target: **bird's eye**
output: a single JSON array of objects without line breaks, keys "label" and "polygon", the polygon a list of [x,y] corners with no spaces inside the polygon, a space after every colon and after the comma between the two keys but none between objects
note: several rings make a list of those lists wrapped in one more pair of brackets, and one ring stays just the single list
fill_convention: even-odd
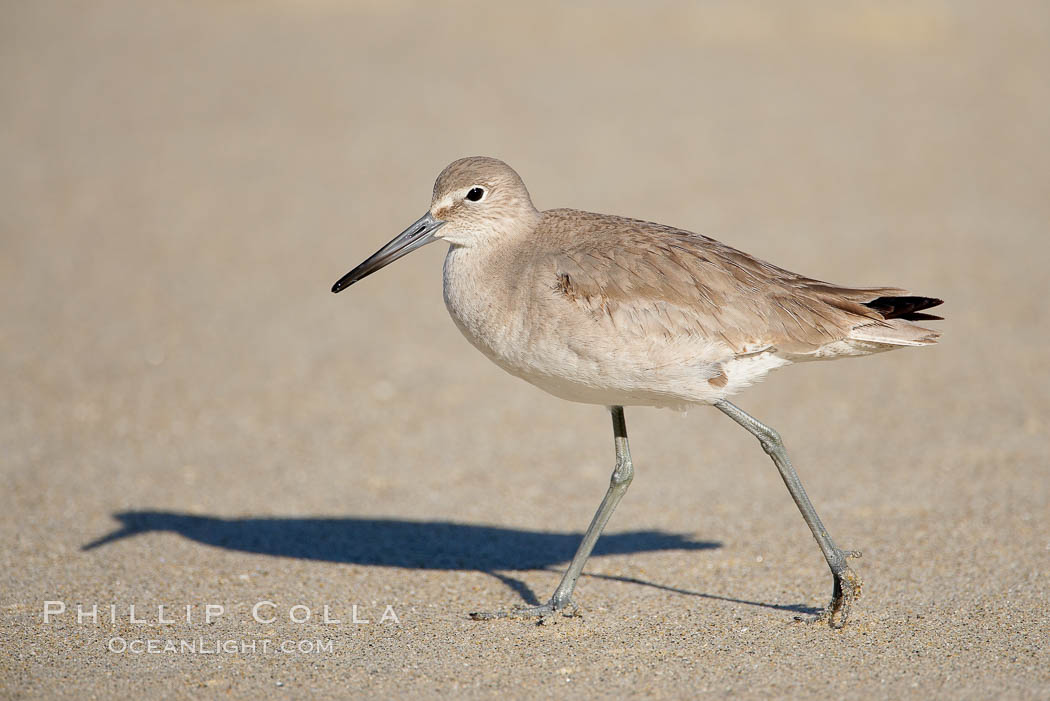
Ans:
[{"label": "bird's eye", "polygon": [[480,187],[474,187],[470,189],[466,195],[466,199],[470,201],[475,202],[480,201],[483,197],[485,193],[484,189]]}]

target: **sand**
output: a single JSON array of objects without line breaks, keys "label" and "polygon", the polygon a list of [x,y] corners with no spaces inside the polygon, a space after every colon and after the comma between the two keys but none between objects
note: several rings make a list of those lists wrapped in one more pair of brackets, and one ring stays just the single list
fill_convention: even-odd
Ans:
[{"label": "sand", "polygon": [[[222,3],[219,2],[8,3],[0,29],[0,467],[3,477],[0,692],[4,698],[419,697],[1050,698],[1048,447],[1050,403],[1046,261],[1050,250],[1050,13],[1045,4],[880,3],[876,5],[711,3],[601,4]],[[861,550],[865,594],[843,632],[803,622],[830,597],[830,576],[773,466],[752,438],[715,410],[627,410],[637,476],[577,588],[581,617],[534,622],[473,622],[465,614],[549,597],[605,489],[614,460],[608,415],[602,408],[562,402],[504,374],[468,345],[447,317],[440,297],[441,246],[430,246],[335,297],[328,287],[427,208],[434,176],[449,160],[473,153],[501,157],[520,171],[540,208],[567,206],[645,218],[704,232],[792,270],[839,283],[900,286],[946,299],[940,346],[780,370],[737,402],[781,432],[818,509],[840,545]]]}]

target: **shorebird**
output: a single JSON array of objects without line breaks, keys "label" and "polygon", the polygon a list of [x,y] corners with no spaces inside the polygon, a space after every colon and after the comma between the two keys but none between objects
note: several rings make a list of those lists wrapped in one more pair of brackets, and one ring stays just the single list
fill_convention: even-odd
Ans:
[{"label": "shorebird", "polygon": [[903,347],[932,345],[940,334],[913,322],[940,318],[921,311],[942,302],[892,287],[845,288],[784,270],[703,235],[651,222],[568,209],[537,210],[520,176],[503,161],[486,157],[468,157],[449,164],[435,180],[430,211],[332,286],[336,293],[425,244],[442,239],[450,245],[443,267],[443,295],[449,314],[468,341],[504,370],[562,399],[610,407],[616,459],[608,490],[557,589],[546,604],[471,615],[475,618],[536,617],[577,611],[572,596],[586,560],[634,476],[623,406],[684,407],[711,404],[755,436],[776,467],[824,555],[833,576],[833,599],[818,618],[841,628],[861,590],[861,580],[846,561],[861,554],[837,547],[812,505],[777,432],[728,401],[728,397],[763,378],[770,370],[797,362],[865,355]]}]

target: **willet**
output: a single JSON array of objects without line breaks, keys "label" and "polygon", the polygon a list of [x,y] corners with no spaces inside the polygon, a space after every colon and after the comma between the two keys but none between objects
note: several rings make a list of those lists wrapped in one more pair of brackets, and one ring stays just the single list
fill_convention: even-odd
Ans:
[{"label": "willet", "polygon": [[921,312],[942,302],[894,288],[854,288],[829,284],[776,267],[705,236],[650,222],[567,209],[538,211],[518,174],[501,160],[473,156],[452,162],[436,179],[429,212],[337,282],[331,290],[336,293],[431,240],[450,243],[443,270],[443,296],[451,317],[468,341],[504,370],[562,399],[611,407],[616,460],[609,488],[552,598],[542,605],[471,616],[478,618],[543,616],[558,611],[576,611],[571,597],[586,560],[633,477],[623,406],[683,407],[694,404],[712,404],[755,436],[775,464],[834,575],[833,598],[821,617],[837,628],[844,624],[862,583],[846,561],[860,554],[837,547],[814,509],[776,431],[729,402],[728,397],[764,377],[772,369],[800,361],[831,359],[935,343],[939,334],[912,322],[941,318]]}]

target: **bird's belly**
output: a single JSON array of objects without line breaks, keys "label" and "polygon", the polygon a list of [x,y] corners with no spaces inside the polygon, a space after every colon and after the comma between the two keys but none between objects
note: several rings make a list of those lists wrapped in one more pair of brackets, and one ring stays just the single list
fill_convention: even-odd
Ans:
[{"label": "bird's belly", "polygon": [[646,347],[637,347],[614,337],[602,341],[598,339],[575,339],[564,336],[553,338],[542,335],[532,338],[526,357],[510,357],[500,364],[511,373],[560,398],[578,402],[605,405],[680,407],[693,403],[710,403],[723,397],[722,388],[708,381],[720,372],[706,347],[689,349],[678,347],[668,348],[653,344]]},{"label": "bird's belly", "polygon": [[637,349],[615,337],[591,338],[574,336],[574,330],[558,324],[529,325],[521,322],[525,315],[508,310],[479,309],[477,304],[465,309],[455,295],[446,295],[446,303],[451,317],[469,342],[502,369],[559,398],[577,402],[602,405],[682,407],[691,403],[711,403],[726,396],[723,388],[708,381],[719,374],[715,351],[707,346],[693,348],[669,347],[656,344]]}]

